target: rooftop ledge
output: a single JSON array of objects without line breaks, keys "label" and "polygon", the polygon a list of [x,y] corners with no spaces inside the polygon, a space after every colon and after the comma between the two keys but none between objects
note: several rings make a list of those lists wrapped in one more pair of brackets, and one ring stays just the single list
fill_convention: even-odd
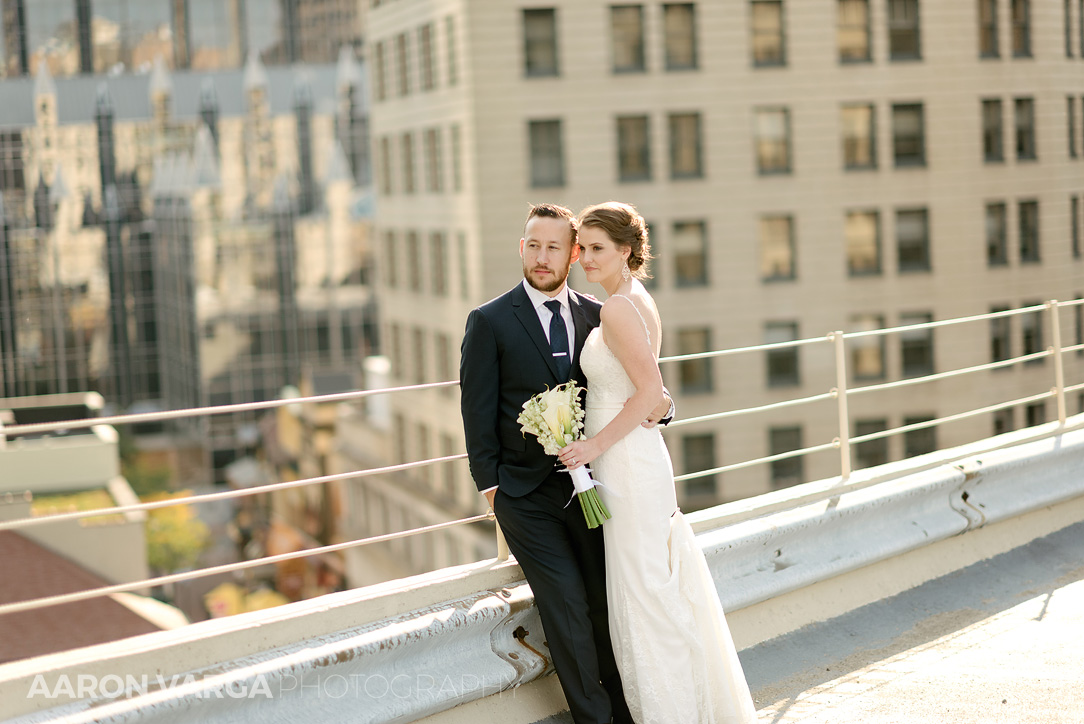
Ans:
[{"label": "rooftop ledge", "polygon": [[[219,619],[88,648],[0,665],[0,710],[14,722],[144,722],[297,720],[450,724],[483,721],[536,722],[566,709],[550,665],[532,595],[515,563],[490,560],[256,612]],[[856,473],[847,481],[818,481],[689,515],[714,576],[739,650],[745,649],[895,595],[1084,520],[1084,416],[1077,415],[1060,431],[1055,423]]]}]

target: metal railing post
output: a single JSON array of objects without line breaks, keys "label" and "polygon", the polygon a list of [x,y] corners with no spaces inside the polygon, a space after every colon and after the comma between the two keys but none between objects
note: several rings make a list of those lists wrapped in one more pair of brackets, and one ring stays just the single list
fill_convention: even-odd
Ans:
[{"label": "metal railing post", "polygon": [[1045,303],[1049,311],[1052,334],[1054,363],[1055,385],[1054,390],[1058,414],[1059,426],[1063,427],[1066,423],[1066,409],[1064,375],[1059,309],[1059,304],[1057,300],[1051,300]]},{"label": "metal railing post", "polygon": [[510,554],[508,546],[499,523],[494,516],[496,532],[497,550],[497,560],[502,561],[507,561]]},{"label": "metal railing post", "polygon": [[841,482],[847,481],[851,473],[851,463],[849,433],[849,414],[847,398],[847,384],[846,353],[843,331],[830,332],[829,338],[834,342],[836,370],[836,387],[834,391],[837,397],[837,402],[839,429],[839,435],[838,439],[841,463]]}]

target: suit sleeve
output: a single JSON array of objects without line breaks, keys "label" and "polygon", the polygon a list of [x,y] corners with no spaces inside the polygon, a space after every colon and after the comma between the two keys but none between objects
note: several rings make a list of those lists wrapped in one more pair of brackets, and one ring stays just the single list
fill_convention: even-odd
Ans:
[{"label": "suit sleeve", "polygon": [[673,397],[664,384],[663,391],[665,396],[670,399],[670,407],[668,412],[664,417],[659,420],[658,424],[663,426],[668,425],[673,421],[676,416],[676,404],[673,399]]},{"label": "suit sleeve", "polygon": [[470,470],[479,492],[498,486],[498,467],[500,452],[498,424],[500,377],[500,369],[496,341],[490,324],[484,313],[475,308],[468,317],[461,349],[460,375],[461,391],[461,408]]}]

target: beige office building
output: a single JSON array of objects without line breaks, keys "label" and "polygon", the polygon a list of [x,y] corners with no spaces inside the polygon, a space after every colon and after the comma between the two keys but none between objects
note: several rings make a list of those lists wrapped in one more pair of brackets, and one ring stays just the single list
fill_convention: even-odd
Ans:
[{"label": "beige office building", "polygon": [[[1084,25],[1079,3],[1017,1],[823,0],[621,4],[576,0],[518,3],[459,0],[373,1],[369,13],[377,253],[381,274],[382,331],[395,385],[456,378],[463,323],[470,309],[510,288],[521,276],[517,245],[529,202],[553,201],[575,209],[610,198],[634,203],[650,223],[655,254],[653,290],[664,321],[664,356],[980,314],[1084,295],[1080,197],[1084,190]],[[827,342],[794,349],[667,364],[663,371],[683,418],[821,394],[836,386],[832,347]],[[1044,350],[1052,337],[1046,320],[1035,314],[848,342],[849,387],[886,382]],[[834,401],[672,429],[666,437],[679,474],[830,442],[839,434]],[[1048,359],[851,399],[852,437],[1044,392],[1053,385],[1053,362]],[[826,452],[679,483],[679,498],[687,510],[839,474],[839,454]],[[463,449],[457,392],[394,396],[391,431],[398,459],[411,460]],[[1049,401],[867,443],[854,451],[856,468],[893,460],[1054,418]],[[445,475],[437,468],[419,485],[466,513],[481,503],[463,466]],[[1065,344],[1081,341],[1080,307],[1062,312]],[[1065,378],[1079,381],[1084,368],[1080,355],[1068,354]],[[572,285],[590,290],[576,269]]]}]

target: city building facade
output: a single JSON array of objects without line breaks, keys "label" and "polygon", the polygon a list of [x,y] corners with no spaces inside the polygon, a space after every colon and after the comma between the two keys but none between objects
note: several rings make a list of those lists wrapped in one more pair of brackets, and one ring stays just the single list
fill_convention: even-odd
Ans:
[{"label": "city building facade", "polygon": [[[300,380],[302,365],[360,369],[359,358],[375,352],[374,310],[367,278],[368,139],[364,77],[350,47],[343,47],[338,64],[264,67],[254,52],[243,71],[170,71],[160,59],[148,74],[53,79],[44,61],[34,77],[1,81],[0,191],[3,195],[0,350],[5,397],[88,390],[102,391],[111,409],[177,408],[269,399]],[[199,450],[199,469],[218,471],[251,449],[256,441],[234,434],[239,427],[255,435],[255,414],[244,424],[223,416],[187,429],[185,448]]]},{"label": "city building facade", "polygon": [[160,55],[169,68],[203,70],[240,69],[253,51],[265,64],[334,63],[343,45],[362,52],[363,20],[367,5],[356,0],[1,0],[0,5],[0,40],[3,46],[0,74],[7,77],[31,75],[43,60],[54,76],[102,73],[145,72]]},{"label": "city building facade", "polygon": [[[750,0],[739,3],[489,3],[478,0],[373,0],[367,18],[375,188],[379,201],[373,227],[383,339],[393,385],[456,379],[463,324],[470,309],[508,289],[522,277],[516,249],[529,203],[547,201],[577,209],[609,198],[634,203],[650,224],[654,259],[648,284],[662,315],[664,357],[948,319],[1084,296],[1081,225],[1084,160],[1084,17],[1078,3],[981,0],[963,4],[910,0]],[[663,373],[683,418],[822,394],[837,386],[831,344],[665,363]],[[1038,312],[982,325],[859,338],[847,343],[848,387],[888,382],[1045,350],[1053,332]],[[756,422],[717,420],[665,432],[679,475],[830,442],[840,436],[833,400],[806,405],[766,410]],[[943,379],[851,401],[850,436],[860,436],[1046,391],[1054,384],[1053,363],[1043,358],[988,372],[984,385]],[[390,414],[395,460],[414,460],[463,449],[457,390],[429,390],[395,397]],[[824,452],[678,483],[682,508],[694,509],[839,474],[839,454]],[[1055,412],[1044,402],[854,446],[856,467],[867,467],[1048,420]],[[464,466],[457,462],[416,477],[417,496],[442,501],[455,513],[485,509]],[[1082,341],[1080,306],[1060,323],[1063,340]],[[578,289],[598,294],[575,268],[569,281]],[[1066,355],[1067,374],[1078,374],[1084,359]],[[410,516],[420,509],[386,498]]]}]

